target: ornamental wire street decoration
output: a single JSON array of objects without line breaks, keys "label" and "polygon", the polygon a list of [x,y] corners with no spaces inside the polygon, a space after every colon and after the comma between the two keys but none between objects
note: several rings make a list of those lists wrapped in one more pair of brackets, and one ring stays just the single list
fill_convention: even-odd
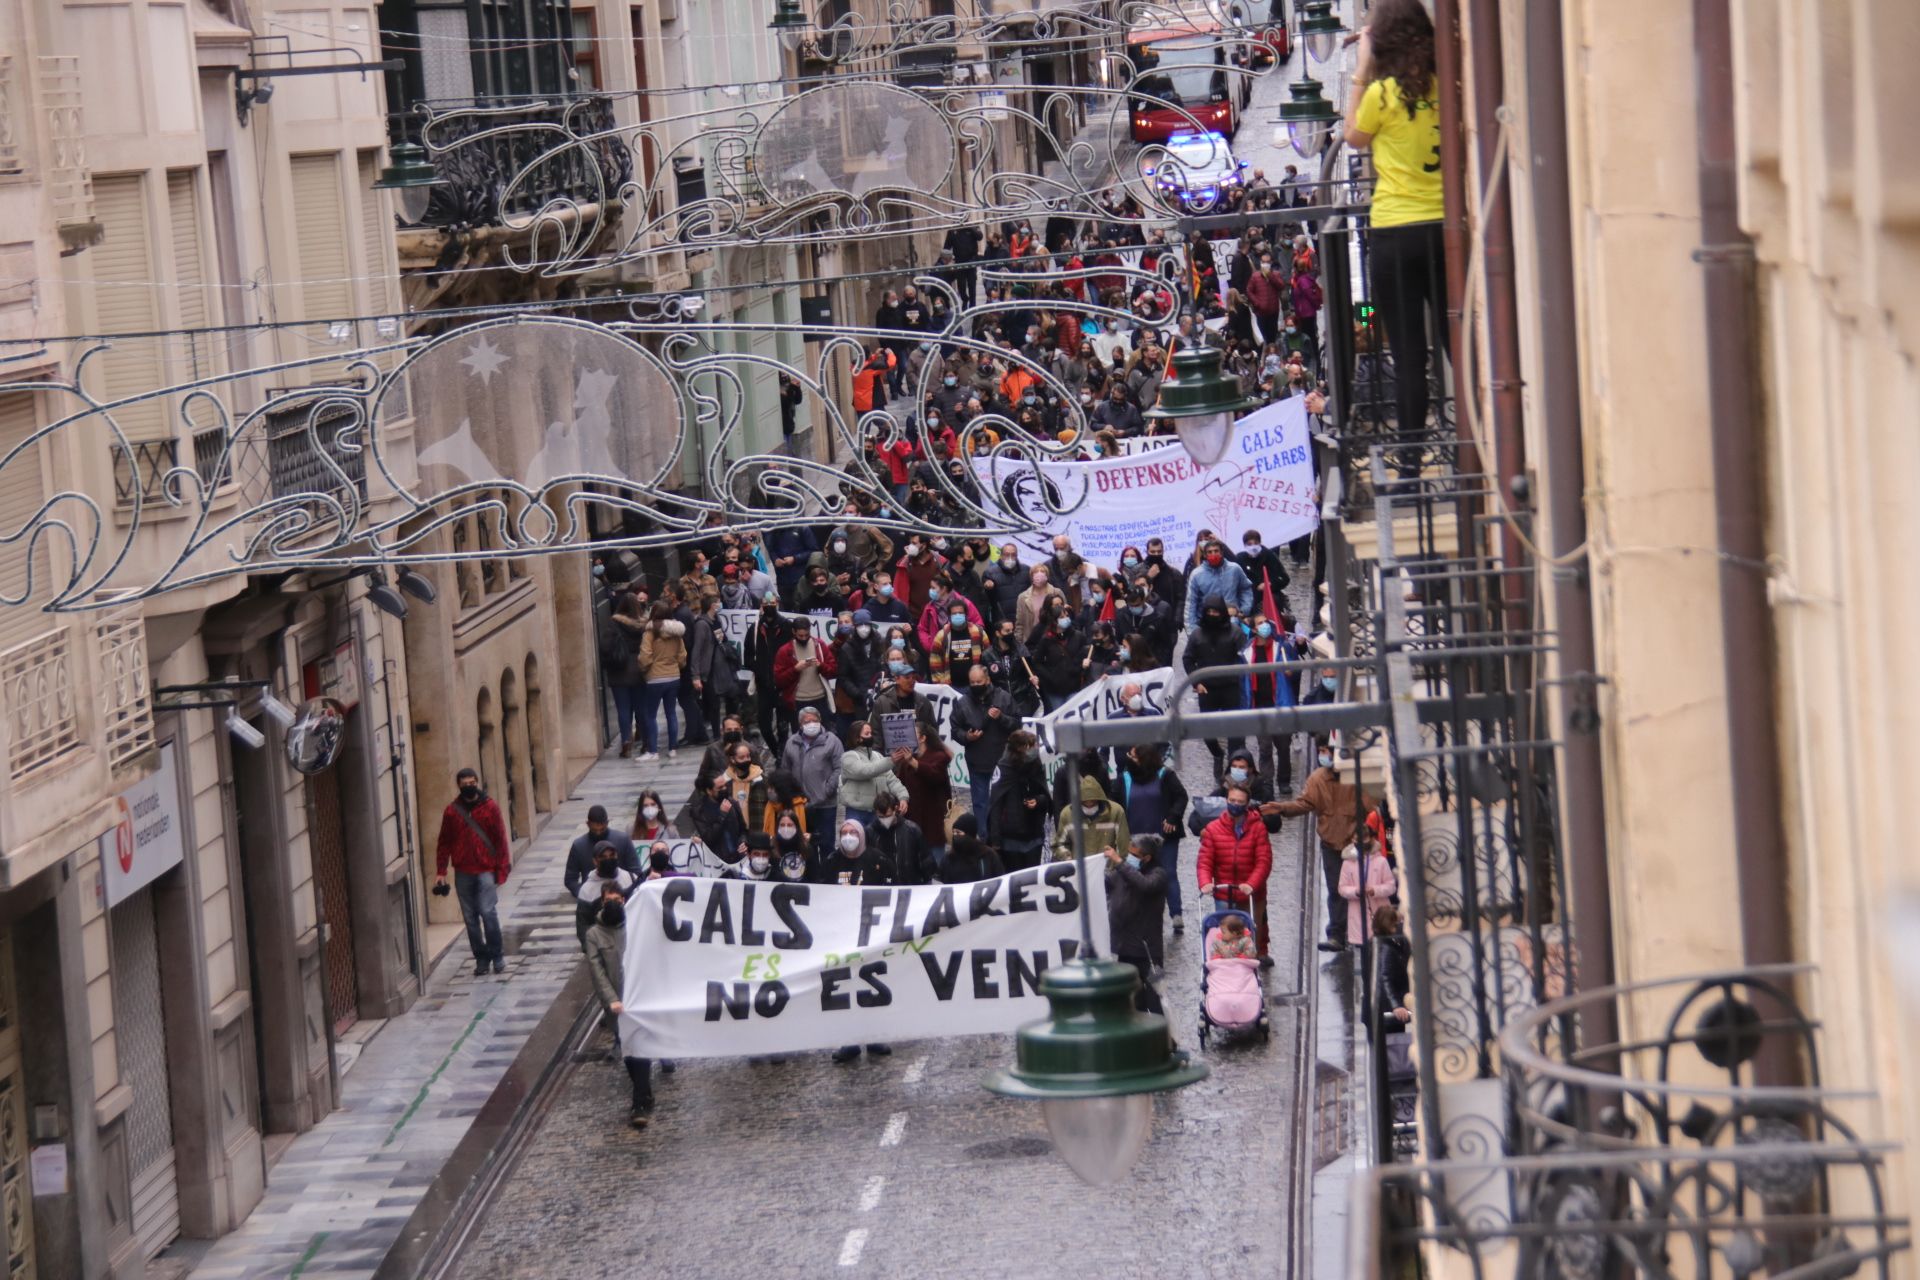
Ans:
[{"label": "ornamental wire street decoration", "polygon": [[[896,532],[941,535],[1033,533],[1069,510],[1055,493],[1012,497],[974,483],[963,464],[933,473],[940,518],[930,520],[901,510],[888,479],[871,468],[862,445],[910,438],[934,457],[931,433],[914,415],[881,409],[850,419],[827,389],[833,370],[857,367],[870,343],[899,340],[899,331],[860,327],[831,329],[808,369],[743,349],[751,335],[809,332],[804,325],[700,323],[672,296],[615,323],[544,312],[500,313],[445,332],[316,357],[220,371],[115,399],[99,390],[118,348],[151,341],[172,350],[197,335],[70,340],[72,377],[8,384],[46,397],[52,420],[0,457],[0,469],[39,465],[37,446],[61,433],[81,432],[113,468],[115,503],[110,510],[76,489],[55,493],[19,528],[0,529],[0,554],[28,560],[25,585],[0,606],[43,600],[48,611],[91,610],[239,574],[367,568],[682,544],[723,526],[740,532],[849,518]],[[1062,402],[1063,426],[1085,432],[1083,411],[1050,367],[973,331],[1029,304],[997,294],[1033,274],[982,269],[980,304],[964,309],[952,280],[922,275],[916,287],[947,301],[952,317],[944,331],[922,335],[926,347],[988,355],[1025,370]],[[786,452],[750,453],[741,445],[748,384],[792,377],[835,443],[833,464]],[[1122,264],[1048,273],[1047,281],[1079,282],[1098,276],[1151,286],[1149,309],[1133,312],[1066,298],[1048,305],[1093,322],[1172,322],[1182,255],[1162,250],[1152,271]],[[986,412],[959,431],[957,456],[1036,462],[1070,455],[1073,445],[1023,433],[1006,417]],[[935,364],[923,362],[909,403],[926,403]]]},{"label": "ornamental wire street decoration", "polygon": [[[1178,211],[1207,213],[1227,191],[1205,177],[1219,156],[1147,141],[1126,166],[1091,140],[1128,137],[1130,120],[1149,112],[1170,115],[1169,133],[1219,136],[1218,108],[1249,102],[1252,79],[1277,67],[1246,5],[1179,7],[1133,2],[1116,18],[1070,9],[910,20],[901,11],[884,23],[828,22],[802,51],[800,79],[572,97],[418,103],[396,120],[396,139],[423,145],[445,180],[408,219],[416,225],[459,227],[497,222],[528,237],[504,256],[517,271],[571,275],[674,251],[761,245],[821,244],[940,231],[967,223],[1048,217],[1091,217],[1127,225],[1162,226]],[[1027,83],[1026,57],[1065,52],[1087,59],[1087,84],[1053,86]],[[1007,162],[1007,149],[1023,131],[1037,155],[1059,157],[1036,175]],[[645,97],[640,123],[616,124],[615,103]],[[673,101],[718,96],[719,105],[674,111]],[[835,74],[806,75],[809,47]],[[611,248],[597,251],[603,232],[617,225],[625,232]],[[1116,208],[1130,194],[1141,213]]]}]

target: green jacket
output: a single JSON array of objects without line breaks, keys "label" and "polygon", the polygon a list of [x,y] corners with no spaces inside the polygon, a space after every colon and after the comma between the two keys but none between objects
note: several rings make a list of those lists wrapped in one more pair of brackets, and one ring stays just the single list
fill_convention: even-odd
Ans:
[{"label": "green jacket", "polygon": [[[1103,807],[1094,817],[1082,817],[1086,854],[1097,858],[1110,846],[1123,854],[1131,848],[1131,836],[1124,808],[1109,799],[1098,780],[1084,776],[1079,784],[1082,803],[1098,801]],[[1056,837],[1053,848],[1054,860],[1065,860],[1076,856],[1072,845],[1075,817],[1073,807],[1061,809],[1056,822]]]},{"label": "green jacket", "polygon": [[626,942],[624,926],[611,928],[597,921],[587,929],[584,941],[585,955],[595,994],[605,1010],[613,1003],[623,1001],[623,959]]}]

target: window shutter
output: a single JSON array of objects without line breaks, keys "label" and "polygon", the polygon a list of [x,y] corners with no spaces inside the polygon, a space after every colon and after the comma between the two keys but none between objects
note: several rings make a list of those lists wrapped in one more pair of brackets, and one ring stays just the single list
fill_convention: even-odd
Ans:
[{"label": "window shutter", "polygon": [[[334,345],[326,334],[326,321],[355,315],[352,272],[346,237],[350,230],[341,201],[339,159],[337,152],[292,156],[291,171],[298,261],[306,318],[319,322],[307,330],[315,355]],[[321,382],[342,377],[344,364],[313,366],[308,382]]]},{"label": "window shutter", "polygon": [[[211,324],[197,188],[193,170],[168,171],[167,180],[171,247],[180,328],[201,329]],[[207,335],[182,338],[182,372],[185,377],[198,378],[213,372],[210,358],[214,345]]]},{"label": "window shutter", "polygon": [[[0,532],[11,533],[19,529],[48,496],[41,468],[43,448],[37,447],[0,470]],[[31,604],[19,606],[0,606],[0,651],[4,651],[55,628],[58,621]],[[29,393],[0,394],[0,458],[37,428],[34,396]],[[0,590],[8,599],[17,598],[27,584],[27,559],[22,542],[0,547]],[[34,555],[34,601],[43,603],[51,593],[50,560],[44,539]]]},{"label": "window shutter", "polygon": [[358,156],[358,188],[361,206],[361,223],[367,276],[367,296],[369,308],[376,313],[387,313],[395,310],[391,287],[393,279],[387,259],[396,234],[394,220],[386,207],[383,192],[373,187],[379,176],[378,150],[362,150]]},{"label": "window shutter", "polygon": [[[98,324],[102,333],[141,333],[162,330],[154,285],[156,275],[141,174],[97,176],[94,182],[96,216],[103,229],[103,240],[89,251]],[[138,338],[121,341],[95,359],[101,366],[95,386],[104,398],[112,400],[165,385],[159,338]],[[115,420],[131,439],[153,439],[167,434],[165,401],[154,399],[116,411]]]},{"label": "window shutter", "polygon": [[[379,175],[379,150],[368,149],[358,152],[358,183],[365,268],[367,309],[375,315],[391,315],[400,309],[396,293],[396,268],[388,256],[393,252],[396,224],[384,193],[373,186]],[[404,378],[392,388],[382,402],[382,415],[390,421],[410,416],[410,390]],[[390,372],[399,365],[403,354],[397,351],[375,356],[374,361],[381,370]],[[391,340],[369,331],[361,336],[370,344],[381,344]]]}]

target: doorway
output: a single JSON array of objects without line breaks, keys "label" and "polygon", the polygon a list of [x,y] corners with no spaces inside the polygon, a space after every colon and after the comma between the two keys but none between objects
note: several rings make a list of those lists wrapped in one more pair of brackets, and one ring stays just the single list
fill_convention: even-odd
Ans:
[{"label": "doorway", "polygon": [[358,985],[354,958],[352,908],[337,766],[306,777],[309,842],[315,888],[324,923],[324,969],[328,1015],[336,1037],[358,1020]]},{"label": "doorway", "polygon": [[4,1259],[9,1280],[35,1280],[37,1269],[30,1179],[26,1093],[11,930],[0,928],[0,1259]]},{"label": "doorway", "polygon": [[131,1226],[145,1258],[151,1258],[180,1234],[180,1214],[165,1023],[163,1007],[154,890],[150,885],[110,908],[111,980],[120,1075],[133,1094],[125,1116],[126,1148],[131,1194]]}]

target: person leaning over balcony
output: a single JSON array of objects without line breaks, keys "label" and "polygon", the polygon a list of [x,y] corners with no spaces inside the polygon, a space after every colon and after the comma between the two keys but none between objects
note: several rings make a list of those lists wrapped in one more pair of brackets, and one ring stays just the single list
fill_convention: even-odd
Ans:
[{"label": "person leaning over balcony", "polygon": [[1397,373],[1397,430],[1406,435],[1424,429],[1429,400],[1427,315],[1444,275],[1442,230],[1443,204],[1433,25],[1420,0],[1380,0],[1360,38],[1345,120],[1345,140],[1350,147],[1372,150],[1376,179],[1370,210],[1372,230],[1371,291],[1381,311]]}]

